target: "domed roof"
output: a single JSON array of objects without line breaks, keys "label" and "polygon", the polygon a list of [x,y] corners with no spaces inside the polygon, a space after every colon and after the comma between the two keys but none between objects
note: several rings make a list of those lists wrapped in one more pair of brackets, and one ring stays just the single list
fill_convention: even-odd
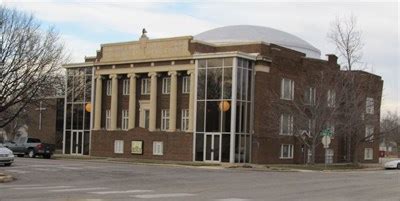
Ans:
[{"label": "domed roof", "polygon": [[300,38],[294,35],[282,31],[267,27],[248,25],[236,25],[234,26],[227,26],[218,28],[203,32],[195,36],[194,35],[194,39],[210,43],[217,44],[241,43],[246,42],[257,42],[261,41],[263,42],[276,44],[281,46],[301,52],[305,53],[307,57],[316,58],[320,58],[321,53],[319,49],[316,48],[307,42]]}]

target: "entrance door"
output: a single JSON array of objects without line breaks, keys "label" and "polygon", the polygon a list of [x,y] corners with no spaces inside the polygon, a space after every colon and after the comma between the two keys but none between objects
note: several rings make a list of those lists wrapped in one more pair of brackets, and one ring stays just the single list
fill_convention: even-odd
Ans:
[{"label": "entrance door", "polygon": [[220,153],[221,141],[221,134],[205,134],[205,141],[204,139],[205,144],[204,148],[205,148],[204,152],[205,156],[204,157],[205,161],[210,162],[220,162],[220,157],[221,151]]},{"label": "entrance door", "polygon": [[71,140],[71,152],[69,152],[73,155],[82,155],[83,153],[83,146],[84,136],[83,131],[72,131]]}]

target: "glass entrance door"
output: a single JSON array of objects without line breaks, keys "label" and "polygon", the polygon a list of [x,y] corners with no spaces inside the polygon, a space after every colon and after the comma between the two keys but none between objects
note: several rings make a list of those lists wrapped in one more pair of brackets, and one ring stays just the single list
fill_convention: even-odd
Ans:
[{"label": "glass entrance door", "polygon": [[205,161],[210,162],[220,162],[221,152],[220,153],[221,141],[221,134],[217,134],[213,133],[214,134],[205,134],[205,138],[204,143],[205,141],[204,152],[205,156],[204,157]]},{"label": "glass entrance door", "polygon": [[72,131],[71,140],[71,149],[70,153],[73,155],[82,155],[83,151],[83,146],[84,136],[83,131]]}]

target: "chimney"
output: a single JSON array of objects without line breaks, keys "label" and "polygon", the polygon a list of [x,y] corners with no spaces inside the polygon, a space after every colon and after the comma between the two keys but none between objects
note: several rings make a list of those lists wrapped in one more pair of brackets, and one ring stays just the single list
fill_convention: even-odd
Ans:
[{"label": "chimney", "polygon": [[338,57],[336,55],[332,54],[326,54],[326,55],[328,58],[328,62],[331,64],[337,64]]}]

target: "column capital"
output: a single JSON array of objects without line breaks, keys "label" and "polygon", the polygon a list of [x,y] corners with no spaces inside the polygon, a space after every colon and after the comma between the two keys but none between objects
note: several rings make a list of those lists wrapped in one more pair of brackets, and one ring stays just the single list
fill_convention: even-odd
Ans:
[{"label": "column capital", "polygon": [[195,72],[195,70],[193,69],[191,70],[187,70],[187,74],[190,75],[194,74]]},{"label": "column capital", "polygon": [[119,78],[118,74],[111,74],[110,73],[109,78],[114,79],[114,78],[118,79]]},{"label": "column capital", "polygon": [[129,78],[136,78],[139,76],[135,73],[128,73],[127,76]]},{"label": "column capital", "polygon": [[158,73],[156,72],[149,72],[148,75],[149,77],[158,76]]},{"label": "column capital", "polygon": [[98,74],[94,76],[96,77],[94,78],[99,79],[103,79],[104,77],[102,75]]},{"label": "column capital", "polygon": [[169,71],[168,74],[170,76],[174,76],[178,75],[177,71]]}]

